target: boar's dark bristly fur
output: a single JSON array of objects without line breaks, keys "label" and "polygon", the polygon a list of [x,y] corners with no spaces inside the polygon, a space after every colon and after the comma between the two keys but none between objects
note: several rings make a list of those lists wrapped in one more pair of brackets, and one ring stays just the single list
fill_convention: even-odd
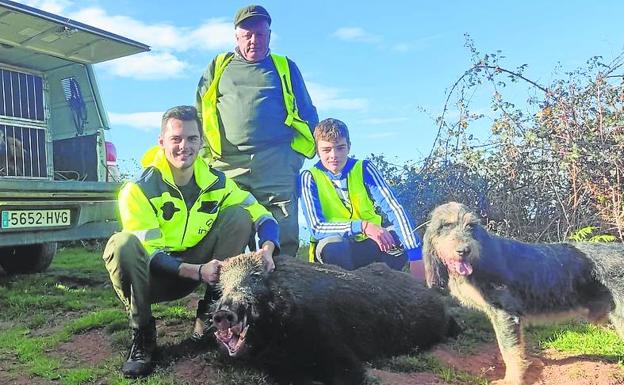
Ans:
[{"label": "boar's dark bristly fur", "polygon": [[219,285],[223,294],[213,310],[213,322],[218,331],[214,334],[231,357],[248,359],[251,363],[265,368],[279,384],[300,384],[319,381],[326,385],[366,383],[363,361],[411,352],[418,348],[426,348],[457,332],[457,326],[446,310],[437,293],[425,287],[407,274],[391,270],[384,264],[375,264],[353,271],[346,271],[333,265],[311,264],[286,256],[275,257],[276,270],[265,274],[261,259],[250,254],[243,254],[226,261],[222,267]]}]

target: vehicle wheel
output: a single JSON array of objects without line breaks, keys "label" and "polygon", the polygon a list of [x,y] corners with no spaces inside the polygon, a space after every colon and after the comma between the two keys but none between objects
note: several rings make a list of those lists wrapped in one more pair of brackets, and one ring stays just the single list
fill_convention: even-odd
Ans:
[{"label": "vehicle wheel", "polygon": [[0,248],[0,264],[7,274],[34,273],[45,271],[51,263],[57,250],[57,242],[49,242],[48,243],[20,246],[6,247]]}]

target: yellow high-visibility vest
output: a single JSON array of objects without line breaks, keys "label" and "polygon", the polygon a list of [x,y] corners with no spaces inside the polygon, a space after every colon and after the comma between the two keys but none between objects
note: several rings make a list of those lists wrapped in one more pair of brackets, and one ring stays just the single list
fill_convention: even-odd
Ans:
[{"label": "yellow high-visibility vest", "polygon": [[[346,207],[337,192],[334,184],[330,179],[323,171],[316,167],[312,167],[309,169],[316,184],[322,213],[327,222],[344,222],[352,220],[364,220],[373,223],[377,225],[381,225],[381,216],[376,213],[374,204],[370,197],[364,184],[363,171],[363,161],[358,159],[347,175],[347,186],[349,199],[351,206],[351,211]],[[309,261],[314,263],[314,252],[316,240],[312,240],[310,246]],[[358,234],[355,239],[359,241],[366,239],[365,234]]]},{"label": "yellow high-visibility vest", "polygon": [[126,182],[118,194],[118,202],[123,231],[130,232],[139,238],[149,255],[156,250],[181,251],[194,246],[198,243],[209,233],[221,210],[231,206],[240,206],[248,212],[253,223],[264,217],[273,217],[249,192],[240,189],[231,179],[225,177],[223,173],[209,167],[207,160],[198,157],[193,164],[194,179],[201,191],[190,209],[175,182],[164,152],[161,148],[150,148],[141,161],[147,167],[138,181]]},{"label": "yellow high-visibility vest", "polygon": [[[284,123],[295,130],[291,144],[293,150],[311,159],[315,154],[315,145],[313,136],[307,123],[301,119],[297,110],[294,93],[293,93],[289,67],[287,57],[271,53],[270,55],[276,68],[281,84],[285,107],[287,115]],[[225,69],[234,56],[234,53],[222,53],[217,56],[215,60],[214,73],[210,85],[201,97],[201,110],[203,131],[210,150],[210,155],[212,159],[219,159],[222,154],[221,140],[217,112],[217,90],[220,79]]]}]

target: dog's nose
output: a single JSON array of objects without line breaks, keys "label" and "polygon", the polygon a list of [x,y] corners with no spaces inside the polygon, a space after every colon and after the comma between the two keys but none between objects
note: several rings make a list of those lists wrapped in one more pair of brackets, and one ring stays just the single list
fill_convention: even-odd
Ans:
[{"label": "dog's nose", "polygon": [[456,250],[457,254],[462,257],[463,257],[469,254],[471,250],[469,245],[463,245],[463,246],[459,246]]}]

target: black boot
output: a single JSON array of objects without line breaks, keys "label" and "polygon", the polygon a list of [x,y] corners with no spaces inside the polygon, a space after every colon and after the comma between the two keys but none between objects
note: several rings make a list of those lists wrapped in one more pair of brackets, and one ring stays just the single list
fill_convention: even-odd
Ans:
[{"label": "black boot", "polygon": [[203,300],[199,300],[197,309],[196,313],[196,317],[194,327],[191,337],[193,341],[199,342],[203,341],[209,336],[212,325],[212,315],[209,311],[210,306],[205,299]]},{"label": "black boot", "polygon": [[212,324],[212,315],[210,311],[211,306],[220,298],[220,292],[215,288],[208,285],[203,299],[198,302],[196,314],[196,318],[193,332],[191,336],[191,340],[198,342],[207,340],[213,327]]},{"label": "black boot", "polygon": [[127,377],[133,378],[147,376],[153,371],[152,356],[156,348],[156,330],[154,318],[152,316],[150,323],[146,326],[133,329],[133,341],[126,361],[122,367],[122,373]]}]

